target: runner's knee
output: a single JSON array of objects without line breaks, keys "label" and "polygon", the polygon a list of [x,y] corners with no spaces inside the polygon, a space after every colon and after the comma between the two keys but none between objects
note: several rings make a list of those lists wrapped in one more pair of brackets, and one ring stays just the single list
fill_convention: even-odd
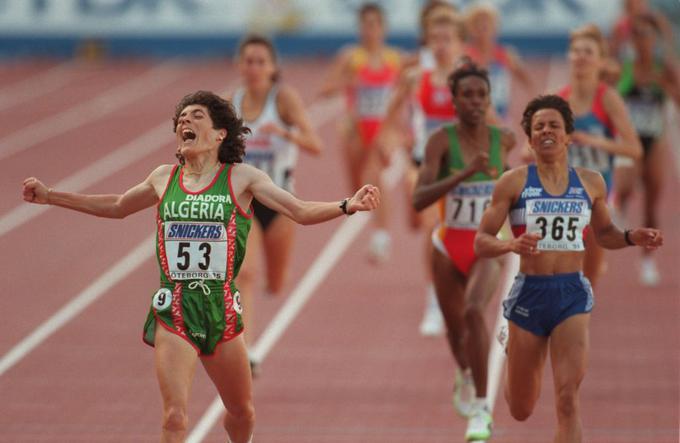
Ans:
[{"label": "runner's knee", "polygon": [[478,303],[474,303],[466,306],[464,314],[465,320],[468,324],[473,324],[480,321],[484,322],[484,313],[482,308]]},{"label": "runner's knee", "polygon": [[569,419],[575,416],[577,408],[577,388],[571,384],[569,384],[558,388],[558,392],[556,394],[557,411],[558,419]]},{"label": "runner's knee", "polygon": [[186,412],[186,408],[176,406],[172,406],[167,408],[164,414],[163,423],[163,428],[168,431],[174,432],[186,431],[188,426],[188,417]]},{"label": "runner's knee", "polygon": [[228,412],[231,417],[235,420],[242,423],[254,423],[255,419],[255,411],[252,402],[248,402],[241,405],[233,405],[229,407]]},{"label": "runner's knee", "polygon": [[507,399],[510,411],[513,418],[518,421],[524,421],[528,419],[532,414],[534,405],[529,403],[526,401],[515,401],[511,398]]}]

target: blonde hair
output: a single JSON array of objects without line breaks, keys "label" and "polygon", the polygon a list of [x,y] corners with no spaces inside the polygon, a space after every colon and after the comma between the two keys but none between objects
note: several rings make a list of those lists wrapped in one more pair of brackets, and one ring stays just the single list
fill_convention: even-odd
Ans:
[{"label": "blonde hair", "polygon": [[420,28],[420,36],[421,44],[424,44],[427,30],[431,16],[436,13],[447,12],[457,15],[457,7],[445,0],[430,0],[421,8],[419,20]]},{"label": "blonde hair", "polygon": [[587,24],[575,29],[570,34],[570,45],[572,45],[576,40],[585,38],[594,41],[597,45],[600,51],[601,56],[605,59],[608,55],[608,47],[606,39],[597,25],[593,24]]},{"label": "blonde hair", "polygon": [[465,22],[469,24],[477,17],[481,15],[486,15],[492,18],[496,23],[499,18],[499,14],[497,8],[493,4],[484,2],[474,4],[468,8],[465,14]]},{"label": "blonde hair", "polygon": [[463,39],[465,34],[463,23],[457,14],[452,9],[434,9],[427,17],[425,21],[424,31],[426,35],[428,31],[432,26],[441,25],[445,25],[452,26],[455,30],[458,37]]}]

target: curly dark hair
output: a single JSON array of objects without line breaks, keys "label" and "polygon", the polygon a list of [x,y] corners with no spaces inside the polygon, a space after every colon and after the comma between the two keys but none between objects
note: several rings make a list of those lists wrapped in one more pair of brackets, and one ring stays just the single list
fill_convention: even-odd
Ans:
[{"label": "curly dark hair", "polygon": [[458,88],[459,82],[464,78],[470,76],[477,76],[486,82],[490,93],[491,87],[488,72],[486,69],[481,68],[467,56],[462,57],[455,70],[448,76],[447,83],[452,95],[455,96]]},{"label": "curly dark hair", "polygon": [[574,119],[573,114],[568,102],[563,98],[557,95],[549,94],[551,95],[540,95],[531,100],[527,105],[523,113],[521,125],[526,135],[530,138],[532,118],[535,113],[542,109],[553,109],[559,112],[562,116],[567,134],[571,134],[574,130]]},{"label": "curly dark hair", "polygon": [[235,110],[230,102],[209,91],[200,90],[183,97],[176,107],[173,119],[173,133],[176,130],[181,112],[188,106],[193,105],[199,105],[203,106],[207,109],[213,124],[213,129],[226,129],[227,133],[225,138],[219,146],[218,156],[220,163],[242,163],[245,152],[245,138],[251,131],[238,116]]}]

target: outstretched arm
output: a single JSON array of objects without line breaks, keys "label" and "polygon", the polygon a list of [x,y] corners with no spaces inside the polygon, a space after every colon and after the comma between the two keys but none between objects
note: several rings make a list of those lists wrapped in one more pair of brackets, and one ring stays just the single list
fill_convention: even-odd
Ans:
[{"label": "outstretched arm", "polygon": [[[324,222],[345,214],[341,206],[341,201],[329,202],[313,202],[300,200],[288,192],[275,185],[267,174],[248,165],[238,165],[248,184],[248,189],[254,198],[269,208],[282,214],[303,225],[315,224]],[[378,188],[372,185],[364,185],[346,202],[346,213],[350,215],[358,211],[369,211],[377,208],[380,202],[380,192]]]},{"label": "outstretched arm", "polygon": [[593,203],[592,208],[590,225],[594,232],[598,244],[606,249],[620,249],[625,247],[634,245],[644,247],[649,250],[654,250],[663,244],[663,237],[660,230],[648,228],[640,228],[624,231],[622,231],[613,224],[606,202],[606,185],[601,175],[595,171],[579,170],[580,175],[585,178]]},{"label": "outstretched arm", "polygon": [[351,81],[351,69],[350,64],[351,48],[345,48],[337,57],[330,69],[330,71],[323,85],[317,94],[322,97],[329,97],[341,91],[349,85]]},{"label": "outstretched arm", "polygon": [[123,194],[91,195],[56,191],[49,188],[36,178],[32,177],[25,179],[23,185],[23,197],[25,201],[33,203],[54,205],[100,217],[111,218],[122,218],[156,204],[159,198],[155,185],[161,181],[162,177],[167,178],[172,166],[164,165],[155,170],[141,183],[129,189]]}]

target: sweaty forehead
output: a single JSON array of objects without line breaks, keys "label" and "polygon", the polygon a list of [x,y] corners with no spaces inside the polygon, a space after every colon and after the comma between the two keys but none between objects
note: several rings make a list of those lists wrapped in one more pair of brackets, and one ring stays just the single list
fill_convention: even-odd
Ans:
[{"label": "sweaty forehead", "polygon": [[550,108],[543,108],[534,113],[532,117],[532,122],[535,123],[544,122],[542,123],[558,121],[561,125],[565,123],[561,114],[558,110]]},{"label": "sweaty forehead", "polygon": [[196,112],[200,111],[204,114],[208,115],[208,111],[206,107],[202,105],[196,104],[186,106],[181,112],[180,115],[183,115],[192,114]]},{"label": "sweaty forehead", "polygon": [[481,76],[474,74],[469,74],[462,78],[458,82],[458,91],[474,89],[475,90],[481,89],[488,90],[489,86],[485,80]]}]

